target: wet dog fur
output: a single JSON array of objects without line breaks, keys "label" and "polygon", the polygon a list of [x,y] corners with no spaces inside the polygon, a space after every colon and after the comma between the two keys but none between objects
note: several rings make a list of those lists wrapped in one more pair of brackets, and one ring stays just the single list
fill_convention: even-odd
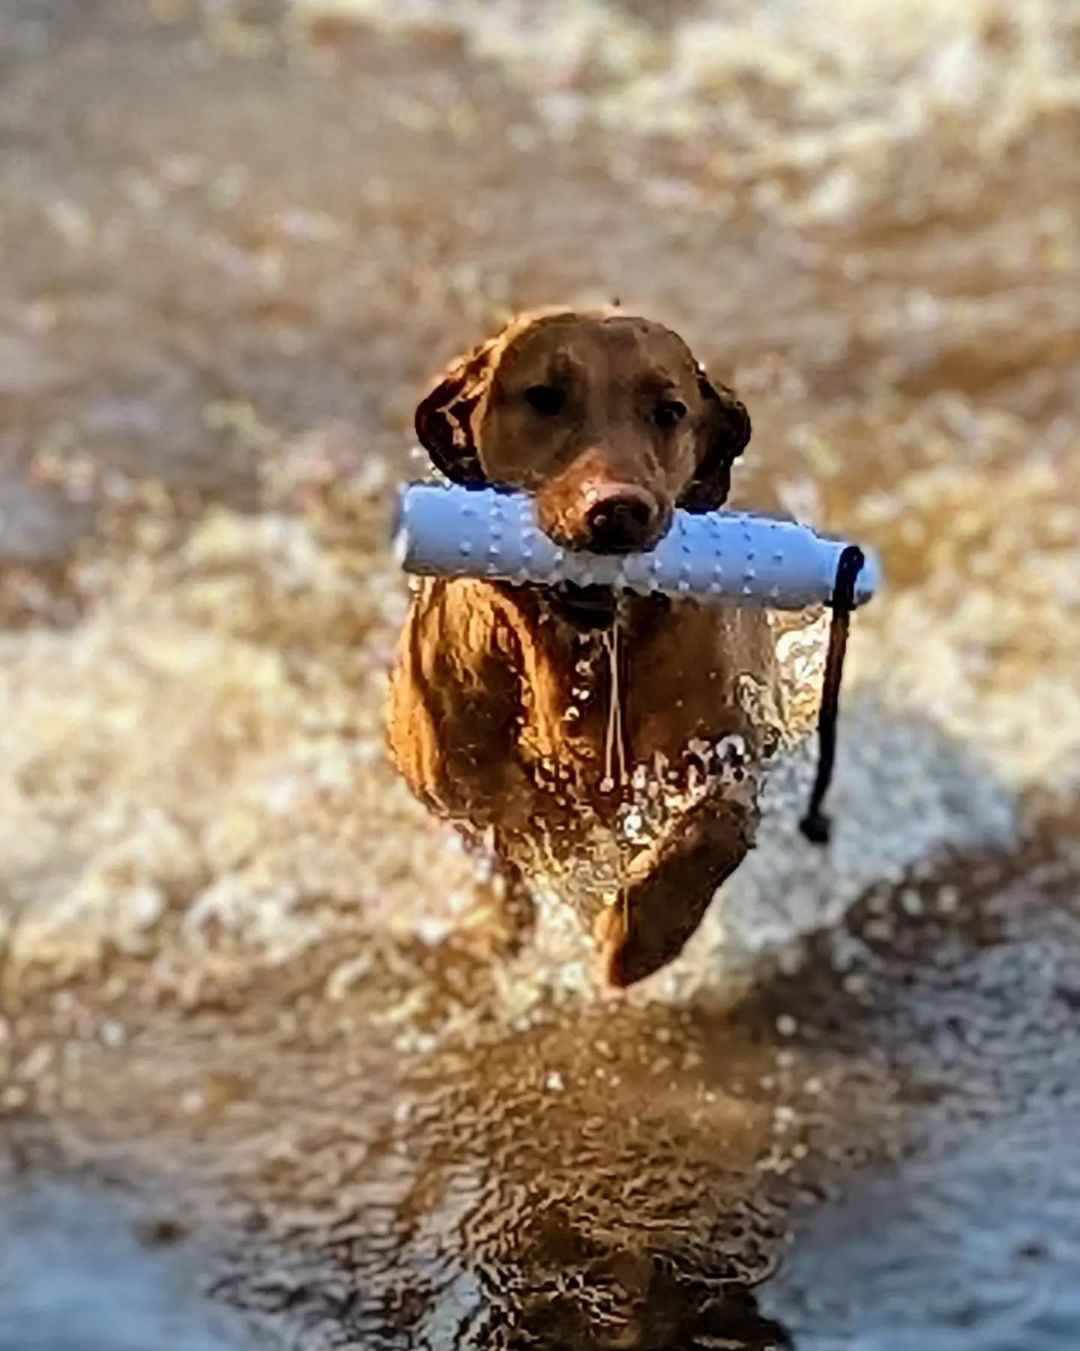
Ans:
[{"label": "wet dog fur", "polygon": [[[564,852],[583,849],[579,823],[587,817],[615,827],[619,793],[610,791],[611,717],[601,706],[577,707],[575,670],[585,636],[618,629],[619,754],[627,766],[657,762],[686,770],[690,745],[741,735],[751,760],[762,753],[763,728],[748,716],[738,686],[747,674],[762,688],[775,685],[774,646],[764,612],[664,597],[617,596],[601,588],[541,588],[475,579],[423,579],[413,597],[391,675],[387,731],[392,758],[415,794],[435,813],[493,844],[511,910],[522,916],[534,836],[541,831]],[[452,362],[417,408],[416,433],[438,471],[459,485],[504,487],[533,495],[541,528],[565,548],[616,553],[652,548],[668,528],[675,508],[701,513],[722,506],[729,495],[732,466],[751,438],[749,415],[730,389],[710,379],[681,338],[659,323],[621,312],[553,309],[522,314],[491,339]],[[603,979],[612,987],[630,986],[672,961],[698,926],[717,888],[739,865],[753,841],[758,816],[754,798],[717,790],[699,799],[633,858],[613,904],[596,899],[592,920]]]}]

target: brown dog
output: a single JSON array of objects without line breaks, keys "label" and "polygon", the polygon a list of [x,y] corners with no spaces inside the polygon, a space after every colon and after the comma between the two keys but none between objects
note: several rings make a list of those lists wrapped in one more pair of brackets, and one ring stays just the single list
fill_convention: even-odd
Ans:
[{"label": "brown dog", "polygon": [[[396,765],[420,800],[475,838],[488,838],[514,895],[539,861],[578,880],[570,898],[593,924],[608,983],[625,987],[674,959],[697,927],[718,885],[737,867],[752,844],[757,818],[755,769],[769,752],[775,671],[771,630],[762,611],[615,594],[602,588],[539,588],[476,580],[425,579],[415,594],[391,679],[389,742]],[[711,382],[679,336],[661,325],[622,313],[555,310],[523,314],[496,337],[454,362],[416,411],[416,432],[438,469],[458,484],[504,486],[532,493],[543,530],[565,547],[612,554],[649,549],[663,536],[677,507],[700,512],[721,506],[729,494],[731,467],[751,437],[748,414],[729,389]],[[600,840],[612,844],[621,864],[602,878]]]}]

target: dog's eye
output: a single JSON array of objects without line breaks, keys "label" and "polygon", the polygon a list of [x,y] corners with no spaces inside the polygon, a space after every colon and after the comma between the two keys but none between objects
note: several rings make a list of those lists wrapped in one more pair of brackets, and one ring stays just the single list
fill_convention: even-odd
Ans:
[{"label": "dog's eye", "polygon": [[564,405],[564,391],[553,385],[538,384],[530,387],[525,392],[525,398],[534,411],[545,416],[553,416],[559,413]]},{"label": "dog's eye", "polygon": [[670,429],[677,425],[685,416],[688,410],[686,405],[680,401],[672,399],[659,402],[653,412],[653,419],[656,425],[664,429]]}]

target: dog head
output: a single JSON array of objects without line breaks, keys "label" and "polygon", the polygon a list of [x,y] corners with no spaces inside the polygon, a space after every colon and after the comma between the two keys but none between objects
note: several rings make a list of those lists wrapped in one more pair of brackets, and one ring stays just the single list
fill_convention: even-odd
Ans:
[{"label": "dog head", "polygon": [[721,506],[729,495],[732,464],[749,441],[751,428],[747,410],[728,387],[712,383],[681,338],[659,323],[622,313],[549,310],[520,315],[497,336],[454,361],[416,410],[416,432],[437,468],[457,484],[523,490],[535,498],[540,528],[563,547],[613,555],[653,548],[668,529],[675,507],[701,513]]}]

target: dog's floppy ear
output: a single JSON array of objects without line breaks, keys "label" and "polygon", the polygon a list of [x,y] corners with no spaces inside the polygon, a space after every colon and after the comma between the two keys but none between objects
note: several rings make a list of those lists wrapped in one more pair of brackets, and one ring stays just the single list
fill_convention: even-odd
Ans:
[{"label": "dog's floppy ear", "polygon": [[741,454],[751,437],[751,422],[747,409],[731,389],[724,385],[711,383],[703,367],[698,365],[698,385],[705,402],[705,414],[701,432],[697,469],[680,498],[679,506],[691,512],[701,513],[719,508],[727,499],[730,489],[732,464]]},{"label": "dog's floppy ear", "polygon": [[436,468],[457,484],[468,487],[482,487],[486,481],[479,454],[474,416],[485,395],[495,363],[497,342],[489,341],[474,348],[451,364],[436,385],[417,407],[414,425],[419,442],[428,452]]}]

